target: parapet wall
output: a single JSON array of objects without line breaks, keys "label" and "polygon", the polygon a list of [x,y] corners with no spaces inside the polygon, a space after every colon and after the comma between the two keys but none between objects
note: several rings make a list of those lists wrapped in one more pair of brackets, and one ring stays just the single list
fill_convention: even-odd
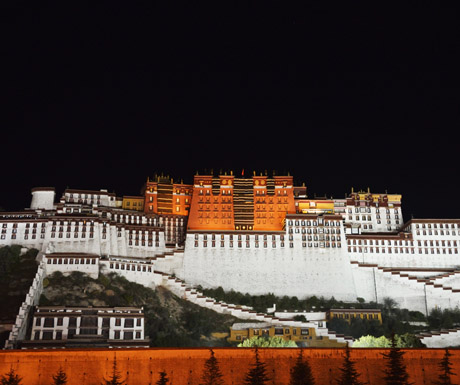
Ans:
[{"label": "parapet wall", "polygon": [[[209,350],[201,348],[172,349],[108,349],[0,351],[0,374],[4,374],[12,368],[22,377],[24,385],[32,384],[43,385],[51,383],[51,376],[56,373],[61,365],[68,378],[68,385],[80,384],[93,385],[102,383],[104,376],[107,380],[112,373],[113,361],[116,356],[118,370],[126,384],[133,385],[153,384],[159,379],[158,372],[165,370],[172,384],[177,385],[199,384],[202,376],[205,361],[210,355]],[[404,359],[411,381],[416,384],[430,384],[438,378],[438,364],[444,354],[444,349],[405,349]],[[317,385],[336,383],[335,379],[339,377],[339,369],[342,365],[344,349],[304,349],[304,356],[310,363]],[[254,350],[243,348],[214,348],[215,356],[219,362],[226,384],[238,384],[243,382],[244,377],[254,360]],[[287,384],[289,380],[289,370],[294,364],[299,350],[294,348],[282,349],[259,349],[260,357],[267,365],[268,374],[272,379],[271,384]],[[382,372],[386,364],[381,355],[389,349],[351,349],[351,359],[356,362],[355,367],[361,375],[359,380],[373,384],[383,384]],[[449,350],[452,354],[453,372],[460,373],[460,350]],[[459,383],[460,376],[456,375],[451,377],[454,383]]]}]

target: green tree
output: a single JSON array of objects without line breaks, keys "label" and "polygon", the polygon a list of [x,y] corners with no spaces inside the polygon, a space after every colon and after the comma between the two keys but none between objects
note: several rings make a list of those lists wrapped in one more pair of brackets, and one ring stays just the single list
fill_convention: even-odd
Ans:
[{"label": "green tree", "polygon": [[392,333],[391,342],[391,347],[388,353],[383,353],[383,356],[386,361],[386,368],[384,371],[384,380],[387,385],[410,385],[409,378],[403,358],[404,354],[396,345],[395,337]]},{"label": "green tree", "polygon": [[66,373],[62,370],[62,367],[60,367],[57,373],[57,374],[52,376],[53,380],[53,385],[63,385],[67,384],[67,377]]},{"label": "green tree", "polygon": [[365,336],[363,336],[354,342],[353,345],[354,348],[369,348],[378,347],[380,348],[385,347],[389,347],[391,346],[391,342],[385,336],[377,337],[376,337],[369,335]]},{"label": "green tree", "polygon": [[314,385],[315,383],[313,375],[308,361],[303,359],[303,349],[300,349],[297,357],[296,362],[290,372],[290,380],[289,385]]},{"label": "green tree", "polygon": [[265,337],[255,336],[250,338],[243,341],[242,343],[238,344],[238,347],[297,347],[297,345],[294,341],[290,340],[285,340],[280,337]]},{"label": "green tree", "polygon": [[224,383],[222,378],[223,376],[220,370],[218,361],[215,357],[212,349],[210,349],[210,358],[206,360],[203,374],[202,379],[201,385],[223,385]]},{"label": "green tree", "polygon": [[447,350],[449,349],[445,349],[445,353],[441,361],[438,365],[441,373],[440,374],[438,380],[433,384],[440,385],[453,385],[451,381],[451,376],[456,374],[452,371],[452,364],[449,357],[453,355]]},{"label": "green tree", "polygon": [[167,373],[164,371],[160,371],[162,372],[159,372],[160,377],[158,381],[157,380],[156,385],[166,385],[169,381],[168,376],[167,378]]},{"label": "green tree", "polygon": [[16,374],[14,369],[12,368],[11,367],[10,371],[1,377],[0,382],[1,385],[19,385],[21,382],[22,378],[20,376]]},{"label": "green tree", "polygon": [[399,335],[395,335],[396,346],[400,348],[420,347],[424,346],[417,337],[413,334],[409,333]]},{"label": "green tree", "polygon": [[121,380],[121,375],[117,369],[117,367],[116,356],[114,359],[112,376],[111,377],[109,380],[104,379],[104,381],[103,385],[121,385],[126,382],[124,381],[126,380]]},{"label": "green tree", "polygon": [[358,379],[360,375],[354,367],[355,363],[350,359],[350,350],[347,343],[345,350],[344,360],[343,364],[341,368],[339,368],[341,373],[340,378],[336,382],[340,385],[363,385]]},{"label": "green tree", "polygon": [[248,372],[244,380],[244,385],[265,385],[270,379],[267,374],[266,364],[260,360],[258,350],[256,347],[255,352],[255,362],[252,367]]}]

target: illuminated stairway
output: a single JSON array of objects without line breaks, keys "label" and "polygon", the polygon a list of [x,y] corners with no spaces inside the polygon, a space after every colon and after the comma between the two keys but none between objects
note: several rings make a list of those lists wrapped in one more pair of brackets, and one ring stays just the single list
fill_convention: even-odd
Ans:
[{"label": "illuminated stairway", "polygon": [[252,230],[254,223],[254,206],[253,183],[253,179],[244,179],[234,178],[233,198],[234,220],[236,230]]}]

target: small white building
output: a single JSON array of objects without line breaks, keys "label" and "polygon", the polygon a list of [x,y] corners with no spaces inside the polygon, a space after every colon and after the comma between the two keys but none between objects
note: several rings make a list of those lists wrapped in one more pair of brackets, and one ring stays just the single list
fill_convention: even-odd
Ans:
[{"label": "small white building", "polygon": [[75,347],[79,346],[96,347],[145,347],[149,345],[149,339],[145,339],[144,330],[145,322],[143,308],[129,307],[118,307],[112,308],[98,307],[39,306],[35,308],[30,335],[30,340],[22,342],[22,348],[65,347]]}]

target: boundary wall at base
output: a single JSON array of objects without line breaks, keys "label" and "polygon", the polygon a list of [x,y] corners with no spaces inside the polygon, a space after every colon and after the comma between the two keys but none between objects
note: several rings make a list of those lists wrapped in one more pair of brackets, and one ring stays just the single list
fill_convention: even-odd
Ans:
[{"label": "boundary wall at base", "polygon": [[[167,372],[171,384],[177,385],[200,384],[205,361],[210,355],[209,349],[203,348],[164,349],[128,349],[46,350],[0,351],[0,375],[6,374],[12,367],[23,378],[22,384],[46,385],[52,382],[52,376],[61,366],[68,376],[68,385],[84,384],[89,385],[102,384],[104,376],[107,380],[112,372],[114,359],[116,356],[117,367],[123,380],[129,385],[155,384],[159,377],[158,372],[163,370]],[[411,381],[416,384],[430,384],[437,379],[439,363],[444,354],[444,349],[404,349],[404,359]],[[344,349],[313,348],[304,350],[304,356],[310,363],[317,385],[336,383],[334,379],[338,378],[343,360]],[[215,356],[219,362],[226,384],[240,384],[254,360],[254,349],[246,348],[214,348]],[[269,384],[287,384],[289,380],[289,370],[294,364],[299,350],[295,348],[273,349],[259,349],[260,358],[267,364],[267,371],[272,380]],[[385,364],[381,354],[390,349],[366,349],[351,349],[350,358],[357,363],[355,367],[361,375],[359,380],[377,385],[383,383],[382,374]],[[458,375],[452,376],[452,381],[457,384],[460,379],[460,350],[451,349],[453,370]]]}]

